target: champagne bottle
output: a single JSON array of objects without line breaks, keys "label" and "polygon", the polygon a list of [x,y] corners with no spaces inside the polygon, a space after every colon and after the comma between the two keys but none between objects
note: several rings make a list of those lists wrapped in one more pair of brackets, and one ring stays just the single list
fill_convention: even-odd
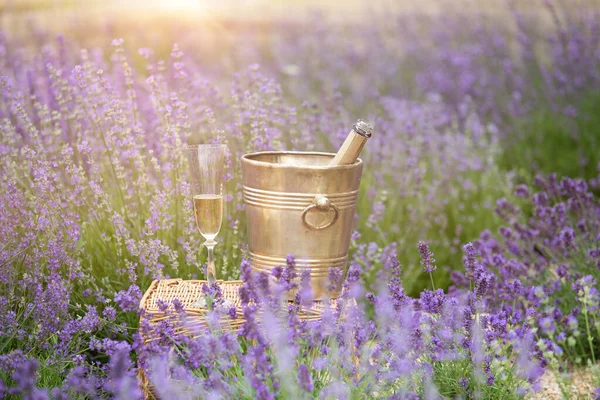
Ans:
[{"label": "champagne bottle", "polygon": [[371,137],[374,128],[368,123],[360,119],[358,119],[342,145],[333,159],[330,161],[329,166],[334,166],[346,164],[353,164],[357,159],[364,145],[369,137]]}]

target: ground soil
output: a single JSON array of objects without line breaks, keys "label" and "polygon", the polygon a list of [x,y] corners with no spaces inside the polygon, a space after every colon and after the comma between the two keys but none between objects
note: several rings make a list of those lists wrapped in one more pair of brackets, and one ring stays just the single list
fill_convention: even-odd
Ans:
[{"label": "ground soil", "polygon": [[569,399],[595,399],[594,392],[596,388],[593,377],[593,373],[591,368],[577,369],[568,374],[558,375],[549,370],[542,376],[540,384],[541,390],[528,398],[531,400],[560,400],[564,399],[559,382],[563,381],[563,387]]}]

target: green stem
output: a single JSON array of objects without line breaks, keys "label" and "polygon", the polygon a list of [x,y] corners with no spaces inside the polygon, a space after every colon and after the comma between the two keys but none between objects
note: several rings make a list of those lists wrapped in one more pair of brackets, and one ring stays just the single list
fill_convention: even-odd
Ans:
[{"label": "green stem", "polygon": [[173,181],[175,189],[175,222],[174,242],[173,244],[175,250],[177,247],[179,217],[179,191],[177,179],[177,170],[179,167],[179,162],[177,162],[176,166],[173,170]]},{"label": "green stem", "polygon": [[376,227],[375,231],[376,230],[380,239],[381,239],[383,245],[385,246],[386,242],[387,244],[387,240],[385,237],[383,230],[380,226],[379,223],[376,223],[375,225]]},{"label": "green stem", "polygon": [[[118,190],[122,204],[123,214],[124,212],[125,219],[130,221],[128,215],[124,197],[119,178],[114,165],[113,159],[113,155],[111,150],[106,139],[104,131],[100,126],[94,123],[98,129],[101,135],[104,146],[105,146],[110,163],[112,172],[114,174],[117,185]],[[96,110],[95,112],[97,119],[98,117]]]},{"label": "green stem", "polygon": [[431,280],[432,288],[435,291],[436,290],[432,274],[433,273],[429,272],[430,280]]},{"label": "green stem", "polygon": [[582,355],[585,355],[585,350],[583,346],[583,344],[580,338],[580,336],[579,335],[576,339],[580,350]]},{"label": "green stem", "polygon": [[593,364],[596,364],[595,357],[595,355],[593,345],[593,339],[590,332],[588,316],[587,304],[584,305],[583,314],[585,318],[586,328],[586,330],[588,343],[590,347],[592,359]]},{"label": "green stem", "polygon": [[516,302],[517,298],[516,295],[513,300],[512,307],[512,312],[514,316],[516,306]]}]

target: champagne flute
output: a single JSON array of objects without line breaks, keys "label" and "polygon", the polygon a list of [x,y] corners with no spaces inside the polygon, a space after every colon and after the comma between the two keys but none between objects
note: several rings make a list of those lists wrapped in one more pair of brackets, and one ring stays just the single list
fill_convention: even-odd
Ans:
[{"label": "champagne flute", "polygon": [[192,182],[191,190],[193,197],[193,205],[196,224],[198,229],[205,240],[204,245],[208,251],[208,257],[205,275],[210,286],[216,282],[216,273],[213,250],[217,243],[215,239],[220,230],[223,217],[223,179],[227,146],[223,144],[207,144],[205,145],[188,145],[188,152]]}]

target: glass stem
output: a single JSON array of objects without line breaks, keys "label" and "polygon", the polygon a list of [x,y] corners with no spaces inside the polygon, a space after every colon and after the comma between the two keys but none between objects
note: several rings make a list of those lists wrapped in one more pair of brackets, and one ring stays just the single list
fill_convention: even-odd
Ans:
[{"label": "glass stem", "polygon": [[216,270],[214,260],[214,255],[213,251],[215,246],[216,246],[217,242],[212,240],[205,242],[205,246],[207,247],[208,251],[208,257],[206,275],[207,280],[209,285],[215,284],[216,280]]}]

